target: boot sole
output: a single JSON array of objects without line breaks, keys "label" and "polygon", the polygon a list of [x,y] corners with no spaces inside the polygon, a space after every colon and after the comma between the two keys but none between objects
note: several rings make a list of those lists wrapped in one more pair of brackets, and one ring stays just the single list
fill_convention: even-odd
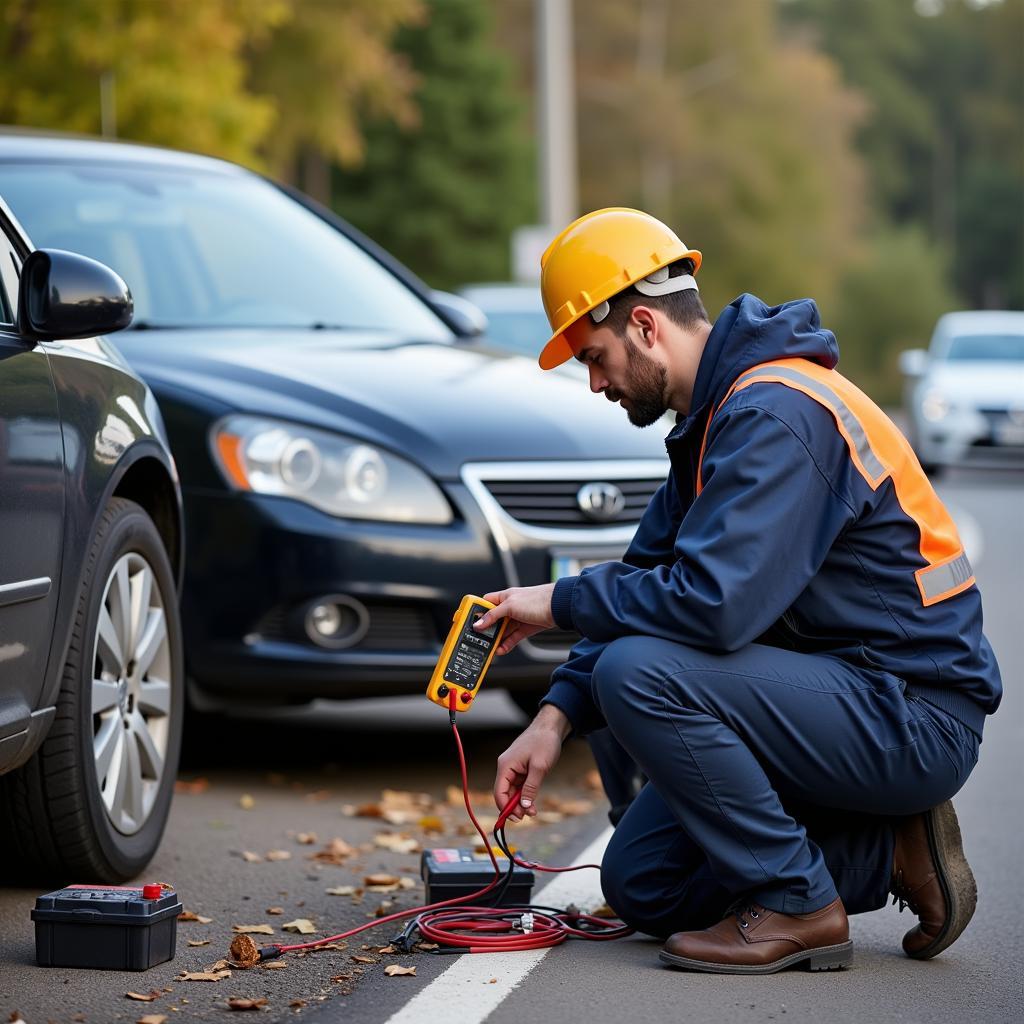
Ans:
[{"label": "boot sole", "polygon": [[947,908],[947,916],[943,927],[933,941],[919,950],[906,953],[909,957],[921,960],[930,959],[947,948],[960,936],[973,916],[977,901],[977,884],[963,850],[961,833],[956,814],[951,801],[945,801],[926,815],[926,827],[930,851],[936,866],[938,879]]},{"label": "boot sole", "polygon": [[844,969],[853,962],[853,944],[851,940],[840,944],[801,951],[764,965],[735,965],[696,960],[678,956],[664,950],[660,951],[660,959],[670,966],[687,970],[712,973],[758,975],[771,974],[799,964],[809,971],[827,971]]}]

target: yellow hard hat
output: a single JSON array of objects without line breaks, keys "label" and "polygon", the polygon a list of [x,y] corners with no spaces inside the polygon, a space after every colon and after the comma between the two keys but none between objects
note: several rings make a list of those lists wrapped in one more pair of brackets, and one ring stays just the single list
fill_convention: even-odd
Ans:
[{"label": "yellow hard hat", "polygon": [[[575,355],[564,333],[576,321],[628,287],[641,281],[641,290],[650,295],[697,287],[692,279],[667,278],[667,265],[684,258],[694,260],[694,274],[701,264],[701,252],[687,248],[670,228],[649,214],[629,208],[606,208],[589,213],[577,219],[554,238],[541,257],[541,290],[544,307],[554,333],[542,351],[538,362],[542,369],[552,369]],[[643,281],[648,277],[653,278],[649,285]]]}]

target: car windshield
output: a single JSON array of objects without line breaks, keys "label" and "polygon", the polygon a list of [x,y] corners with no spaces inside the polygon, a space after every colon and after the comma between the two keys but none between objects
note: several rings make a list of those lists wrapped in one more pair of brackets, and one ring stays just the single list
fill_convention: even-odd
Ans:
[{"label": "car windshield", "polygon": [[551,333],[546,316],[543,312],[514,311],[506,310],[485,310],[488,320],[487,337],[500,346],[526,355],[538,356]]},{"label": "car windshield", "polygon": [[450,341],[453,333],[412,290],[340,232],[262,179],[244,174],[148,166],[0,164],[0,190],[37,246],[66,249],[93,257],[117,271],[129,285],[135,302],[135,325],[150,327],[315,327],[393,331],[418,340]]},{"label": "car windshield", "polygon": [[954,336],[951,340],[946,358],[952,361],[1024,361],[1024,334],[993,334],[966,335]]}]

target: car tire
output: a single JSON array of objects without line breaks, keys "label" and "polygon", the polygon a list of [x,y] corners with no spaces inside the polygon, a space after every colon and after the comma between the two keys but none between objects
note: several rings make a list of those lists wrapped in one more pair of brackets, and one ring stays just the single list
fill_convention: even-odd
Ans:
[{"label": "car tire", "polygon": [[[116,883],[141,873],[156,852],[167,822],[179,758],[184,707],[184,674],[180,618],[173,574],[165,547],[151,519],[138,503],[114,497],[102,515],[85,564],[54,721],[41,747],[24,766],[0,779],[0,799],[9,838],[2,856],[14,873],[37,880]],[[121,639],[123,671],[116,680],[110,667],[118,662],[109,639],[112,627]],[[145,619],[130,613],[146,601]]]}]

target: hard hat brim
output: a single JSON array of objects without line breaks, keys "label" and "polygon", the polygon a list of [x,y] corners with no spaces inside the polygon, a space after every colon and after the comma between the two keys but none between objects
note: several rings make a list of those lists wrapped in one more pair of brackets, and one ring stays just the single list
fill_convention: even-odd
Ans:
[{"label": "hard hat brim", "polygon": [[573,358],[575,354],[565,336],[564,332],[559,332],[548,341],[541,353],[538,360],[539,365],[542,370],[548,370],[553,369]]}]

